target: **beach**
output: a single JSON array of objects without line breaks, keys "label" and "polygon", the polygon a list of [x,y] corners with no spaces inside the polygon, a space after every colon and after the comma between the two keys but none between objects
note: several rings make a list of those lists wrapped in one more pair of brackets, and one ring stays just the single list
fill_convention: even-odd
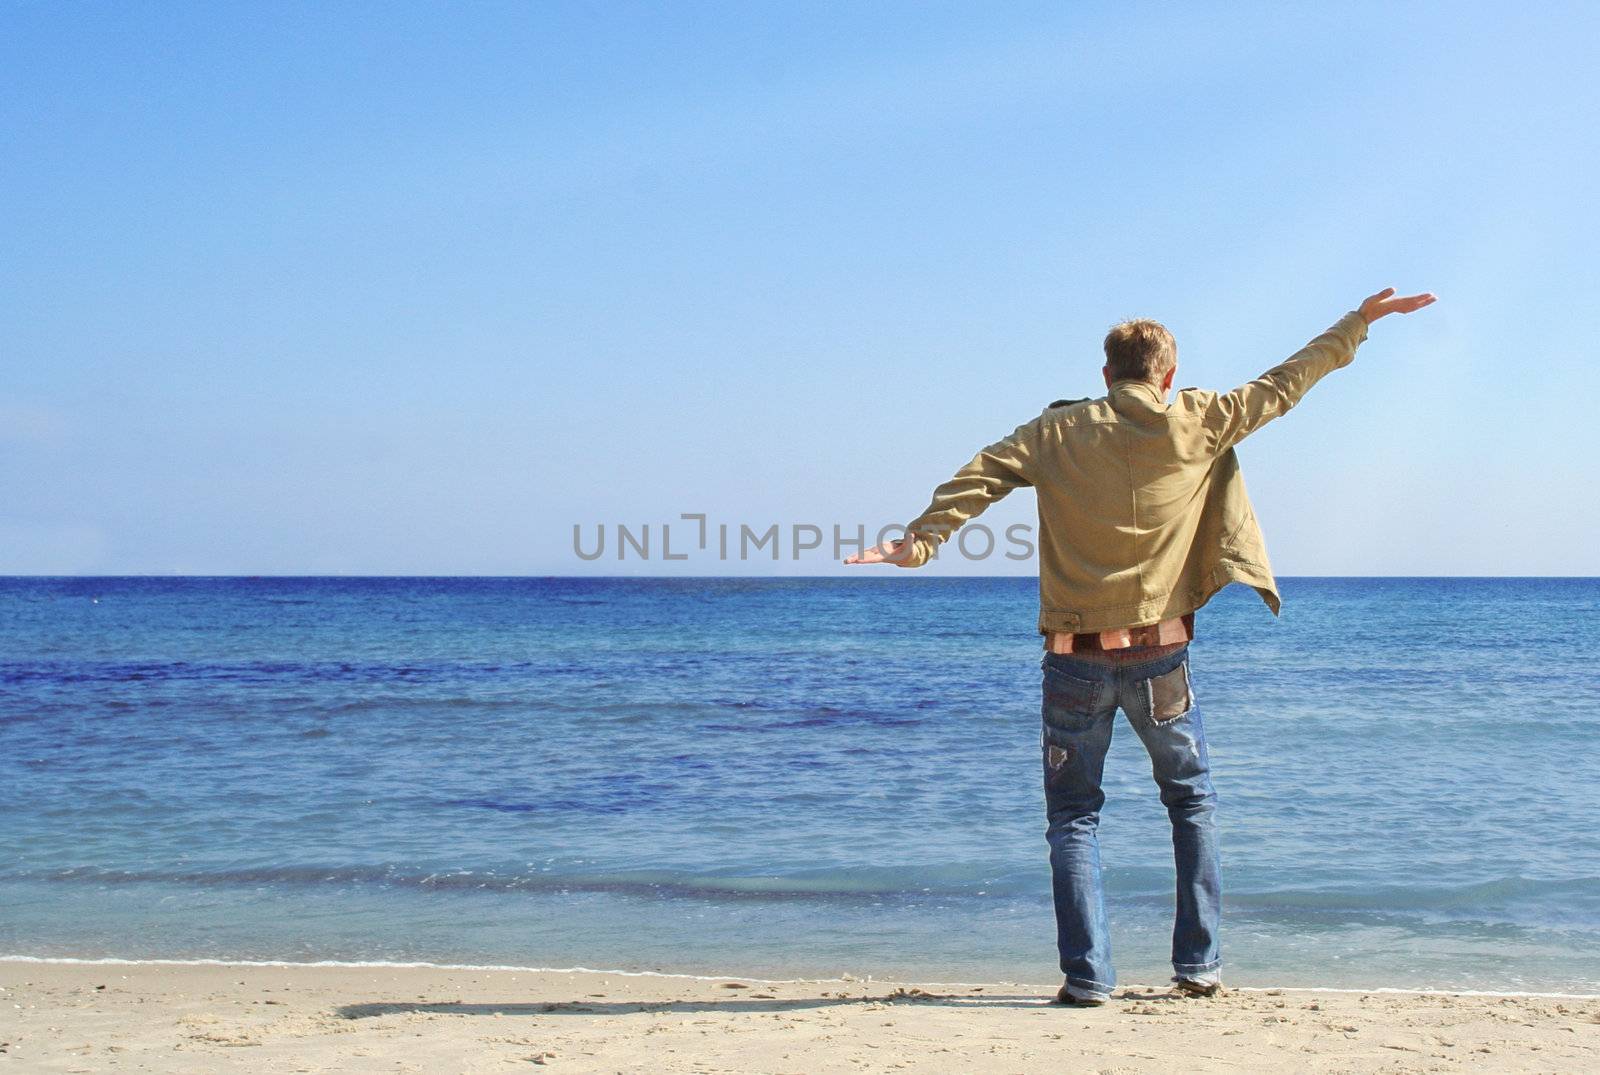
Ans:
[{"label": "beach", "polygon": [[[1225,996],[1201,1002],[1168,992],[1173,880],[1168,822],[1137,739],[1121,728],[1108,761],[1101,832],[1118,992],[1094,1011],[1048,1006],[1058,984],[1040,776],[1039,657],[1029,579],[844,584],[826,580],[0,579],[0,988],[0,1059],[14,1071],[644,1071],[1600,1071],[1600,903],[1591,783],[1570,746],[1592,726],[1595,580],[1284,580],[1294,610],[1275,623],[1238,592],[1208,604],[1193,663],[1222,803]],[[1375,644],[1348,623],[1380,624],[1397,609],[1424,609],[1468,626],[1448,639]],[[951,625],[915,652],[882,646],[882,622],[919,619]],[[1556,627],[1538,646],[1508,647],[1503,628],[1531,608]]]},{"label": "beach", "polygon": [[375,966],[141,963],[55,963],[0,962],[0,1062],[14,1071],[311,1072],[494,1072],[537,1067],[578,1072],[1019,1072],[1106,1071],[1270,1072],[1593,1071],[1600,1067],[1600,997],[1261,990],[1236,990],[1212,999],[1179,998],[1164,986],[1123,988],[1101,1009],[1071,1009],[1047,1004],[1049,986],[965,985],[852,979],[787,981],[568,971]]},{"label": "beach", "polygon": [[[591,967],[768,977],[1048,982],[1057,968],[1041,776],[1036,583],[1029,579],[904,579],[813,579],[0,579],[0,956]],[[1219,793],[1227,980],[1241,986],[1600,994],[1600,849],[1587,770],[1571,761],[1600,701],[1592,676],[1600,580],[1284,580],[1286,615],[1274,622],[1250,591],[1231,587],[1205,607],[1191,667]],[[1159,983],[1168,977],[1173,881],[1170,830],[1143,748],[1121,719],[1106,765],[1101,844],[1118,981]],[[1372,643],[1372,632],[1419,609],[1462,626],[1445,636]],[[925,620],[945,625],[917,647],[885,647],[882,624]],[[1550,637],[1513,647],[1505,626],[1537,613]]]}]

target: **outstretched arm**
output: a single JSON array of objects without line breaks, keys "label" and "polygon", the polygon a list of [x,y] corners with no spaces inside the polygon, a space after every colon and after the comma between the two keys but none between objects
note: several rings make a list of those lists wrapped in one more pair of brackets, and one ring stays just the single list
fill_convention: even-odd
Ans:
[{"label": "outstretched arm", "polygon": [[893,563],[903,567],[919,567],[932,557],[934,549],[961,525],[982,512],[1016,488],[1032,484],[1031,468],[1034,457],[1033,442],[1038,429],[1036,421],[1020,427],[1010,436],[983,449],[950,479],[936,488],[928,508],[908,526],[906,537],[896,541],[888,541],[846,559],[845,564]]},{"label": "outstretched arm", "polygon": [[1294,406],[1317,381],[1333,370],[1350,364],[1357,348],[1366,338],[1369,325],[1390,313],[1410,313],[1437,301],[1431,292],[1397,298],[1392,287],[1371,296],[1296,353],[1260,377],[1225,394],[1217,395],[1206,408],[1206,423],[1213,436],[1212,449],[1219,454]]}]

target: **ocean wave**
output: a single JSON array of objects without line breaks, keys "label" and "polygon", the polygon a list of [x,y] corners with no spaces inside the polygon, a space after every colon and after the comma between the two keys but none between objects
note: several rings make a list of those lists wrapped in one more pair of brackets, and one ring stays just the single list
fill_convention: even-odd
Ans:
[{"label": "ocean wave", "polygon": [[1511,876],[1454,884],[1369,884],[1314,887],[1290,887],[1251,891],[1230,891],[1228,900],[1236,906],[1255,909],[1288,908],[1301,909],[1379,911],[1397,910],[1440,911],[1481,908],[1505,904],[1530,902],[1571,904],[1576,908],[1593,904],[1600,889],[1600,877],[1583,877],[1554,880]]},{"label": "ocean wave", "polygon": [[0,872],[0,881],[34,881],[87,884],[169,884],[197,886],[260,886],[368,885],[448,891],[591,893],[718,900],[852,900],[989,898],[1037,895],[1037,885],[1004,878],[989,879],[964,871],[940,884],[904,885],[905,870],[878,869],[794,875],[707,875],[673,871],[620,871],[605,873],[540,872],[507,874],[491,870],[427,870],[387,865],[339,866],[301,865],[183,870],[78,867]]},{"label": "ocean wave", "polygon": [[[953,864],[934,867],[842,867],[780,874],[746,873],[718,874],[669,869],[584,872],[566,869],[512,870],[445,868],[432,870],[389,864],[347,865],[291,864],[207,869],[121,869],[91,866],[0,872],[0,880],[109,885],[154,883],[193,886],[377,886],[446,892],[522,892],[560,895],[597,894],[718,901],[800,900],[805,901],[1048,900],[1047,871],[997,868],[996,864]],[[1253,889],[1234,887],[1226,897],[1231,911],[1248,915],[1287,916],[1370,915],[1419,922],[1443,917],[1459,924],[1509,925],[1532,905],[1561,910],[1579,918],[1592,917],[1600,877],[1547,880],[1515,876],[1453,885],[1372,885],[1308,888]],[[1161,871],[1136,870],[1110,885],[1113,901],[1154,906],[1170,899],[1170,878]],[[516,811],[522,804],[491,802],[492,808]]]}]

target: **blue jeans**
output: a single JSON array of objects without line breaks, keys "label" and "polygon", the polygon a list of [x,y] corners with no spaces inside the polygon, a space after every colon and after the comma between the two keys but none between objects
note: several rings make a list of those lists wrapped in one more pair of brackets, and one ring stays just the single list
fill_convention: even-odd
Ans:
[{"label": "blue jeans", "polygon": [[1209,776],[1209,760],[1200,712],[1194,705],[1188,666],[1189,646],[1151,658],[1128,650],[1116,655],[1045,655],[1043,663],[1042,749],[1058,951],[1069,994],[1080,999],[1104,999],[1115,985],[1104,902],[1097,828],[1105,797],[1100,786],[1116,713],[1120,706],[1151,757],[1153,775],[1170,818],[1177,879],[1172,961],[1178,976],[1207,981],[1219,979],[1220,870],[1214,820],[1216,797]]}]

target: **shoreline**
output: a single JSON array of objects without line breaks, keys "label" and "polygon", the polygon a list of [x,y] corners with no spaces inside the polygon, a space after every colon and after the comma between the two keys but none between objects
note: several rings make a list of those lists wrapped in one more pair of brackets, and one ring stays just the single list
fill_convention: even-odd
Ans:
[{"label": "shoreline", "polygon": [[1262,1072],[1343,1071],[1584,1071],[1600,1069],[1600,998],[1374,991],[1238,989],[1210,999],[1185,998],[1164,985],[1119,987],[1109,1004],[1095,1009],[1049,1005],[1055,987],[997,983],[954,985],[927,980],[846,978],[777,980],[658,973],[344,964],[102,960],[0,956],[0,1057],[27,1071],[303,1072],[503,1072],[535,1065],[577,1072],[939,1072],[962,1070],[1053,1073],[1096,1065],[1127,1071]]},{"label": "shoreline", "polygon": [[[212,958],[147,958],[40,956],[0,954],[0,963],[84,966],[173,966],[267,968],[312,968],[429,970],[475,972],[506,972],[522,974],[590,974],[607,976],[709,982],[732,980],[769,985],[812,983],[899,983],[909,980],[905,976],[845,975],[841,977],[766,978],[740,974],[701,974],[655,970],[642,971],[581,966],[559,967],[502,964],[439,963],[424,961],[262,960]],[[1232,993],[1305,993],[1527,998],[1600,1001],[1600,993],[1578,993],[1554,991],[1457,989],[1441,987],[1374,986],[1365,987],[1297,986],[1227,986]],[[1060,985],[1004,979],[960,981],[916,977],[919,984],[952,989],[1006,987],[1052,991]]]}]

